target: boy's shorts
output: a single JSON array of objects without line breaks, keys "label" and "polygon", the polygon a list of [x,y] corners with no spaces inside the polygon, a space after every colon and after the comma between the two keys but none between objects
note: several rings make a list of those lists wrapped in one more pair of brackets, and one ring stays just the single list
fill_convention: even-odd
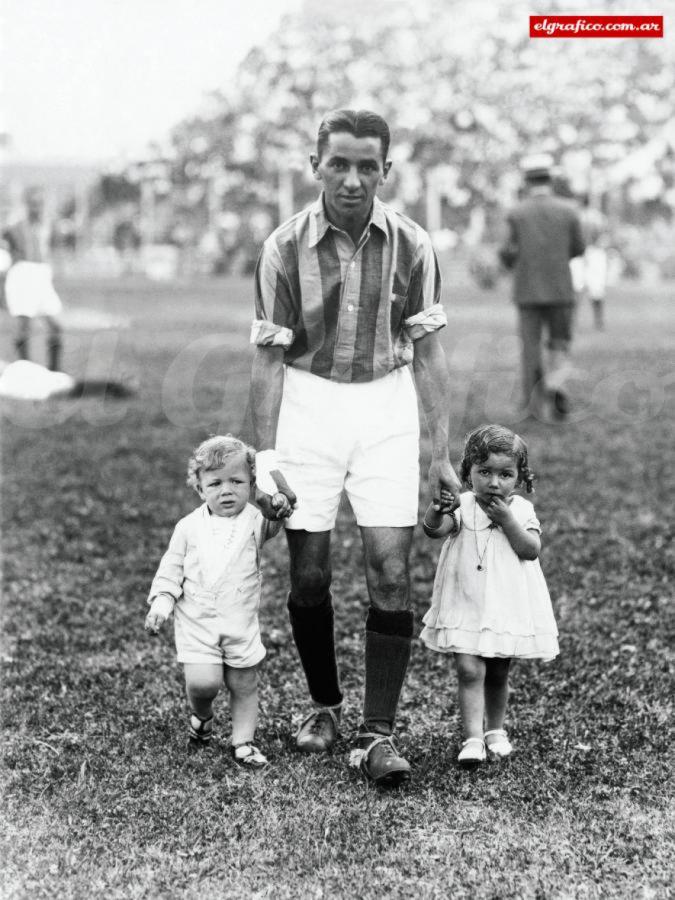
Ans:
[{"label": "boy's shorts", "polygon": [[409,367],[398,368],[382,378],[367,383],[337,383],[287,365],[277,432],[276,446],[280,469],[298,498],[298,507],[286,522],[286,528],[316,532],[330,530],[334,527],[342,491],[346,491],[359,527],[403,527],[416,525],[418,515],[419,469],[419,419],[416,393]]},{"label": "boy's shorts", "polygon": [[233,668],[247,668],[258,664],[264,657],[266,652],[261,640],[256,602],[246,604],[241,602],[241,597],[235,593],[231,607],[223,617],[216,614],[207,591],[188,600],[184,598],[176,604],[174,611],[175,637],[177,658],[180,663],[203,664],[225,664]]}]

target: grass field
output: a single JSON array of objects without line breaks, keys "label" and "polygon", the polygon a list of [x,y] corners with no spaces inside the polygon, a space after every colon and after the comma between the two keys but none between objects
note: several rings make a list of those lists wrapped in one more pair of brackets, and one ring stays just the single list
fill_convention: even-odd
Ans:
[{"label": "grass field", "polygon": [[[292,750],[291,729],[305,709],[305,694],[285,613],[286,553],[283,537],[268,546],[262,624],[268,656],[262,675],[259,742],[273,762],[262,775],[236,770],[227,753],[228,725],[224,700],[219,700],[216,748],[196,759],[185,754],[185,700],[170,633],[151,641],[142,629],[148,585],[175,521],[198,500],[183,484],[189,449],[211,431],[247,431],[249,284],[245,280],[185,285],[71,283],[60,286],[70,311],[65,369],[76,375],[120,374],[137,380],[140,393],[131,401],[4,402],[2,427],[3,675],[4,810],[0,848],[3,898],[343,898],[672,897],[674,816],[672,798],[672,545],[673,287],[617,286],[609,302],[607,332],[591,332],[589,310],[580,310],[576,346],[575,413],[565,426],[523,421],[518,407],[515,321],[505,282],[491,295],[469,286],[446,290],[451,325],[443,332],[453,381],[452,457],[456,460],[464,431],[487,419],[518,427],[527,439],[538,480],[535,501],[544,529],[544,566],[561,632],[561,656],[551,664],[521,663],[514,668],[509,724],[518,753],[467,775],[454,765],[459,735],[454,676],[446,661],[416,643],[398,717],[400,745],[413,764],[413,782],[392,793],[370,788],[347,766],[348,742],[327,758],[302,758]],[[346,699],[345,736],[357,724],[362,688],[363,623],[366,607],[360,546],[348,507],[343,508],[334,536],[336,623]],[[411,562],[417,627],[427,607],[439,546],[418,532]],[[92,310],[131,320],[127,330],[84,331]],[[3,312],[0,357],[11,354],[8,317]]]}]

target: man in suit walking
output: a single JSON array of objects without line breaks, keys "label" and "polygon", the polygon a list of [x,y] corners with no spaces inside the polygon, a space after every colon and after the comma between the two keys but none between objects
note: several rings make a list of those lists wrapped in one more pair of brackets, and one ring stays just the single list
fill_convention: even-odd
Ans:
[{"label": "man in suit walking", "polygon": [[[563,420],[570,411],[566,383],[570,369],[569,359],[575,298],[569,262],[585,251],[579,216],[570,202],[554,195],[552,179],[553,160],[547,153],[525,158],[521,163],[525,181],[525,196],[507,216],[508,235],[499,253],[502,263],[514,272],[513,299],[518,309],[521,342],[524,405],[533,416],[546,418],[551,404],[553,416]],[[548,366],[544,367],[543,338],[545,330],[549,353]]]}]

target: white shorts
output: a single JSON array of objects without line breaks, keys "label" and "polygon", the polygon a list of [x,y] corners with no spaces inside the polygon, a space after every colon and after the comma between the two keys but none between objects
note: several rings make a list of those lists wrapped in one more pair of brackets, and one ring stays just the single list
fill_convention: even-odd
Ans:
[{"label": "white shorts", "polygon": [[586,286],[591,299],[603,299],[606,291],[607,273],[607,256],[606,252],[603,248],[594,246],[589,246],[585,252],[586,280]]},{"label": "white shorts", "polygon": [[62,303],[52,284],[52,273],[49,264],[23,261],[14,264],[7,273],[5,285],[5,293],[8,312],[13,316],[24,316],[32,318],[39,316],[58,316],[62,311]]},{"label": "white shorts", "polygon": [[365,383],[337,383],[292,367],[286,367],[276,444],[280,469],[298,498],[298,507],[286,522],[286,528],[316,532],[330,530],[334,527],[342,491],[346,491],[358,525],[366,527],[403,527],[416,525],[418,515],[419,469],[419,422],[416,392],[409,367],[399,368],[380,379]]},{"label": "white shorts", "polygon": [[607,275],[607,253],[603,248],[589,245],[583,256],[570,259],[570,265],[574,290],[578,293],[586,290],[591,299],[603,299],[606,291]]},{"label": "white shorts", "polygon": [[177,658],[180,663],[203,664],[225,664],[233,668],[247,668],[258,664],[265,656],[266,652],[261,640],[257,611],[258,602],[242,604],[236,591],[233,599],[236,605],[220,617],[208,603],[203,603],[199,598],[188,600],[184,598],[176,604],[174,611],[174,624]]}]

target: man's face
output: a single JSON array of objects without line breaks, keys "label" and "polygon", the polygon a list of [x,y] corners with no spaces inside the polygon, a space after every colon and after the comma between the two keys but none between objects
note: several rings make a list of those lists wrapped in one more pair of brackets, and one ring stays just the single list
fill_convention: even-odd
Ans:
[{"label": "man's face", "polygon": [[379,137],[357,137],[347,132],[331,133],[319,159],[316,154],[311,154],[310,159],[315,178],[323,183],[326,208],[330,220],[337,226],[348,226],[353,223],[365,222],[370,212],[377,189],[385,181],[392,163],[383,159],[382,142]]}]

